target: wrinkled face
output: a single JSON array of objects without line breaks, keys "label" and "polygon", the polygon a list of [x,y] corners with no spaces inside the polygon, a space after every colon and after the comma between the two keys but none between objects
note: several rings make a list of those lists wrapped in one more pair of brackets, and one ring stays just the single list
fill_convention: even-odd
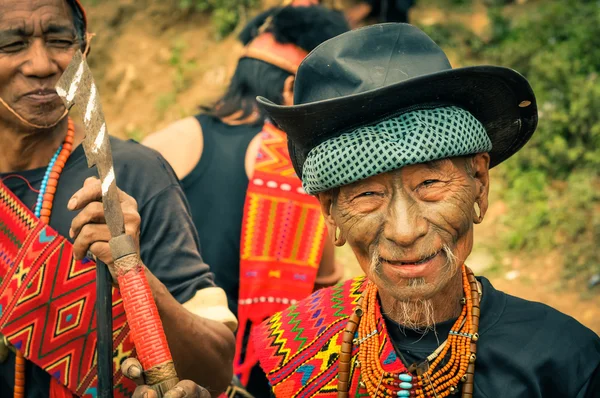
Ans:
[{"label": "wrinkled face", "polygon": [[[64,0],[0,0],[0,96],[7,104],[28,121],[36,124],[47,125],[55,122],[64,112],[64,107],[54,88],[62,73],[67,67],[80,43],[77,39],[71,10]],[[13,121],[17,120],[4,107],[0,107],[0,119]]]},{"label": "wrinkled face", "polygon": [[395,300],[406,301],[430,298],[443,289],[458,271],[472,249],[473,222],[477,217],[474,204],[478,202],[482,216],[487,208],[489,154],[478,154],[473,157],[445,159],[424,164],[413,165],[379,175],[342,187],[337,191],[320,194],[319,198],[330,232],[338,227],[342,238],[350,244],[364,272],[378,287],[381,293],[390,294]]}]

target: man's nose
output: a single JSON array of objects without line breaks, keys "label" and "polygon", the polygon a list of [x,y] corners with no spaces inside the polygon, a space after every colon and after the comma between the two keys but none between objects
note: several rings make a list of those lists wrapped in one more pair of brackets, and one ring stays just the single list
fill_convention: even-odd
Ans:
[{"label": "man's nose", "polygon": [[51,53],[46,46],[43,40],[35,38],[32,42],[28,50],[28,61],[22,66],[22,71],[27,77],[42,78],[48,78],[59,72],[58,66],[54,60]]},{"label": "man's nose", "polygon": [[426,235],[428,230],[428,222],[420,213],[418,206],[415,202],[408,198],[396,198],[391,202],[388,216],[384,230],[384,235],[386,239],[400,246],[409,247],[415,244],[418,239]]}]

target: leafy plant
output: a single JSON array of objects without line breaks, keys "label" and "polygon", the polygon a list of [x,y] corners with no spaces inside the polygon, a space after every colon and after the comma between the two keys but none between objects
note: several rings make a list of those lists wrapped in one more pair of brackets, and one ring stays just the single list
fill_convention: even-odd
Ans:
[{"label": "leafy plant", "polygon": [[432,40],[447,51],[454,51],[459,54],[463,62],[467,62],[467,58],[470,58],[472,53],[478,53],[485,43],[477,35],[460,23],[446,23],[438,23],[430,25],[419,26]]},{"label": "leafy plant", "polygon": [[210,12],[212,22],[217,38],[223,38],[233,31],[241,21],[247,10],[258,5],[260,0],[179,0],[179,5],[180,9],[192,11]]},{"label": "leafy plant", "polygon": [[506,241],[510,249],[536,249],[557,248],[564,255],[566,276],[588,277],[600,271],[600,252],[596,247],[600,241],[600,85],[600,2],[585,0],[557,0],[541,2],[534,12],[528,12],[511,21],[504,19],[498,9],[492,10],[490,18],[493,23],[491,45],[482,52],[483,56],[494,63],[512,67],[525,75],[532,85],[536,94],[540,117],[538,128],[530,142],[502,168],[508,186],[503,196],[512,210],[506,221],[512,230]]},{"label": "leafy plant", "polygon": [[177,100],[177,96],[175,92],[169,92],[160,95],[156,101],[155,107],[161,119],[163,118],[167,111],[171,106],[175,105]]},{"label": "leafy plant", "polygon": [[141,142],[145,136],[144,132],[140,128],[134,127],[135,128],[127,129],[125,132],[125,136],[129,139],[131,139],[137,142]]},{"label": "leafy plant", "polygon": [[178,93],[185,89],[185,88],[189,82],[189,74],[198,66],[195,60],[191,60],[185,59],[184,54],[187,44],[183,41],[177,41],[172,45],[170,54],[169,63],[174,69],[173,83],[176,93]]}]

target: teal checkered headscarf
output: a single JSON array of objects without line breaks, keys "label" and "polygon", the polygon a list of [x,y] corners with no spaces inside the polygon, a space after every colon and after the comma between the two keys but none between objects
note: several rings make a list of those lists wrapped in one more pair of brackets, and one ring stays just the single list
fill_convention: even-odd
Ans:
[{"label": "teal checkered headscarf", "polygon": [[453,106],[425,109],[411,111],[370,126],[365,126],[323,142],[310,151],[303,167],[303,187],[307,193],[313,194],[352,183],[379,174],[394,170],[409,165],[458,156],[462,156],[491,151],[492,144],[482,124],[469,111]]}]

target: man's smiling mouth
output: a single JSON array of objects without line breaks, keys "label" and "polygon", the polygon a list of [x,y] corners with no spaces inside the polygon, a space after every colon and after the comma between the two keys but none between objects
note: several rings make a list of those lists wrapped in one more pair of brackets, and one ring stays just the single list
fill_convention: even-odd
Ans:
[{"label": "man's smiling mouth", "polygon": [[403,266],[420,265],[425,263],[431,260],[437,256],[440,252],[440,249],[433,254],[429,256],[420,259],[412,260],[413,259],[407,260],[406,259],[400,260],[392,260],[381,257],[380,256],[380,261],[383,262],[393,265],[398,266]]}]

